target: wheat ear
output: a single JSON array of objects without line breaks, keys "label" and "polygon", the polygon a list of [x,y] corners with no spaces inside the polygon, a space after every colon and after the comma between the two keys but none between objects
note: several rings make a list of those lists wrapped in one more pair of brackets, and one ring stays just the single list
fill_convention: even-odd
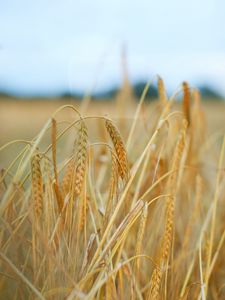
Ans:
[{"label": "wheat ear", "polygon": [[173,172],[169,179],[169,185],[168,187],[171,195],[167,197],[166,208],[166,221],[164,234],[162,242],[161,252],[159,262],[159,266],[154,269],[151,280],[150,297],[149,299],[157,299],[158,297],[161,282],[162,272],[162,268],[165,263],[169,258],[172,240],[174,223],[174,210],[175,204],[174,200],[176,189],[177,171],[179,167],[185,143],[187,123],[185,120],[183,123],[183,127],[180,134],[176,145],[173,159],[172,164],[172,168]]},{"label": "wheat ear", "polygon": [[63,200],[59,185],[57,169],[56,153],[57,147],[56,141],[57,131],[57,124],[55,119],[53,117],[52,119],[52,128],[51,132],[52,146],[52,155],[54,171],[55,182],[54,182],[53,186],[55,193],[59,210],[61,213],[61,211],[63,207]]},{"label": "wheat ear", "polygon": [[68,163],[66,167],[66,169],[65,173],[63,177],[62,184],[62,190],[65,197],[69,192],[71,187],[71,185],[75,168],[75,161],[73,157]]},{"label": "wheat ear", "polygon": [[173,194],[176,192],[176,188],[177,176],[180,163],[182,156],[183,151],[185,146],[186,133],[188,124],[186,120],[184,118],[181,131],[179,135],[178,140],[176,145],[172,162],[172,171],[174,171],[171,175],[169,179],[169,188],[172,194]]},{"label": "wheat ear", "polygon": [[169,189],[171,194],[167,198],[166,219],[165,233],[164,235],[162,249],[162,253],[161,260],[164,261],[168,259],[170,250],[171,240],[172,242],[174,211],[174,199],[176,191],[176,187],[177,175],[181,159],[185,144],[186,131],[187,123],[188,122],[184,121],[182,129],[177,142],[174,154],[172,165],[172,169],[174,172],[171,176],[169,180]]},{"label": "wheat ear", "polygon": [[154,270],[152,275],[151,282],[150,290],[147,299],[150,300],[157,300],[159,297],[160,288],[162,273],[161,269],[158,265]]},{"label": "wheat ear", "polygon": [[117,194],[118,178],[118,164],[116,155],[113,152],[111,155],[111,174],[110,185],[109,196],[107,202],[105,211],[104,224],[103,229],[105,228],[107,224],[111,214],[113,210],[113,204],[114,206],[113,200],[116,194]]},{"label": "wheat ear", "polygon": [[87,128],[83,120],[80,123],[80,127],[78,132],[77,149],[77,150],[75,158],[76,169],[75,178],[75,192],[77,196],[80,195],[83,186],[85,175],[87,164],[87,147],[88,139]]},{"label": "wheat ear", "polygon": [[106,121],[106,128],[110,136],[114,146],[118,159],[118,171],[121,178],[127,180],[129,177],[129,169],[127,155],[123,140],[119,132],[115,126],[113,125],[111,121],[107,120]]},{"label": "wheat ear", "polygon": [[188,83],[187,82],[183,82],[182,86],[183,90],[183,109],[184,115],[187,121],[188,127],[190,124],[190,120],[191,122],[190,117],[190,88]]},{"label": "wheat ear", "polygon": [[[146,224],[148,213],[148,206],[147,202],[146,202],[142,210],[142,215],[141,213],[139,228],[138,227],[137,241],[135,255],[138,256],[141,254],[142,246],[142,244],[144,236]],[[135,270],[136,278],[139,279],[140,267],[140,260],[138,257],[135,262],[136,262],[135,266]]]},{"label": "wheat ear", "polygon": [[165,231],[163,239],[161,261],[164,262],[168,259],[170,252],[171,245],[173,232],[174,214],[174,198],[173,196],[169,196],[167,200],[166,219]]},{"label": "wheat ear", "polygon": [[43,209],[43,185],[42,174],[41,170],[40,161],[41,159],[39,154],[37,152],[32,158],[31,163],[32,183],[32,194],[34,209],[35,214],[38,218],[41,214]]},{"label": "wheat ear", "polygon": [[158,93],[160,102],[162,105],[162,107],[164,107],[167,101],[167,96],[164,83],[163,79],[160,77],[158,77],[158,83],[157,81],[158,89]]}]

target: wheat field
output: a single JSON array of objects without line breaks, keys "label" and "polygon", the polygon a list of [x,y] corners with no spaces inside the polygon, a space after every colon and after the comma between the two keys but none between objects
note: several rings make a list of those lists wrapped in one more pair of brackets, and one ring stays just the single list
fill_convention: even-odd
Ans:
[{"label": "wheat field", "polygon": [[[28,120],[17,112],[2,129],[0,153],[1,160],[0,203],[1,230],[0,235],[0,299],[107,299],[145,299],[150,300],[225,299],[225,149],[224,104],[204,103],[199,92],[184,82],[171,97],[167,96],[163,80],[158,77],[158,99],[152,104],[147,103],[145,97],[150,84],[146,85],[139,102],[135,102],[125,87],[115,100],[106,104],[93,104],[88,97],[81,103],[68,103],[56,108],[52,102],[47,110],[35,110]],[[15,124],[18,117],[28,129],[23,136]],[[179,104],[175,100],[178,93],[183,98]],[[12,141],[6,140],[12,131]]]}]

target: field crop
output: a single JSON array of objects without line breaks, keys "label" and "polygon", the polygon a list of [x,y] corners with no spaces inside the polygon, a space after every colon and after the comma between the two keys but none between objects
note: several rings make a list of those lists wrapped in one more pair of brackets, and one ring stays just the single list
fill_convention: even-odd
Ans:
[{"label": "field crop", "polygon": [[[61,106],[51,113],[50,117],[35,137],[14,140],[1,146],[0,209],[0,293],[1,299],[150,299],[183,299],[225,299],[225,152],[225,127],[222,120],[217,124],[219,115],[210,115],[217,104],[213,104],[211,110],[202,102],[200,93],[184,82],[179,91],[168,99],[163,80],[158,78],[158,99],[151,106],[145,102],[145,95],[150,85],[147,85],[138,104],[122,93],[117,100],[107,104],[92,104],[87,98],[77,110],[78,105],[68,104]],[[175,102],[176,94],[182,95],[181,105]],[[32,126],[32,114],[26,122]],[[39,122],[34,127],[39,129]]]}]

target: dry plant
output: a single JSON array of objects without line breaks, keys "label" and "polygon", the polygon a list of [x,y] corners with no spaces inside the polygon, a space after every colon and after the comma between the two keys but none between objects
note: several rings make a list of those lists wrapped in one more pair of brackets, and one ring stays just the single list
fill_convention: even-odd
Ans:
[{"label": "dry plant", "polygon": [[[146,92],[150,85],[146,88],[136,110],[132,125],[124,119],[125,126],[120,127],[115,120],[100,116],[82,115],[71,105],[63,106],[52,115],[38,135],[31,141],[24,141],[24,147],[1,172],[0,185],[1,192],[0,213],[1,223],[0,242],[0,299],[47,299],[51,300],[64,299],[70,300],[75,299],[163,299],[204,299],[225,300],[225,210],[224,206],[225,182],[224,170],[225,138],[220,134],[208,136],[200,95],[197,90],[190,90],[188,83],[184,82],[182,86],[183,97],[182,110],[177,109],[174,96],[168,98],[163,80],[158,77],[159,104],[154,111],[151,105],[145,105],[144,119],[141,115]],[[72,122],[60,122],[60,113],[67,108],[77,114]],[[64,153],[65,139],[70,139],[75,143],[69,155]],[[97,136],[93,136],[91,128],[100,126]],[[16,141],[1,147],[0,151],[6,151]],[[44,141],[51,132],[48,147]]]}]

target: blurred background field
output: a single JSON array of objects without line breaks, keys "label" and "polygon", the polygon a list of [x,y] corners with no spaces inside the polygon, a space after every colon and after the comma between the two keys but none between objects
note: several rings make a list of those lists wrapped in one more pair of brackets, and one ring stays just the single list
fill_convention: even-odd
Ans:
[{"label": "blurred background field", "polygon": [[[54,111],[55,111],[62,105],[72,104],[79,109],[82,109],[82,101],[78,100],[69,100],[65,98],[55,99],[42,98],[40,99],[34,99],[30,100],[3,99],[0,102],[0,125],[1,129],[0,140],[0,146],[13,140],[20,139],[31,140],[37,134]],[[225,102],[211,99],[202,102],[202,104],[206,119],[207,128],[207,132],[211,135],[218,133],[223,132],[225,127]],[[89,115],[109,116],[118,122],[118,113],[115,99],[102,99],[100,100],[94,100],[90,101],[86,114]],[[10,146],[7,150],[2,152],[0,156],[0,164],[5,165],[11,158],[16,149],[17,146]],[[147,122],[151,122],[151,113],[154,117],[154,112],[158,101],[146,101],[144,107],[149,106],[150,115]],[[131,105],[127,108],[125,117],[132,120],[138,101],[136,101],[133,106]],[[73,113],[69,112],[66,110],[61,113],[60,118],[68,121],[73,119]],[[174,109],[182,110],[181,103],[177,102],[174,107]],[[92,126],[90,130],[94,130]]]}]

